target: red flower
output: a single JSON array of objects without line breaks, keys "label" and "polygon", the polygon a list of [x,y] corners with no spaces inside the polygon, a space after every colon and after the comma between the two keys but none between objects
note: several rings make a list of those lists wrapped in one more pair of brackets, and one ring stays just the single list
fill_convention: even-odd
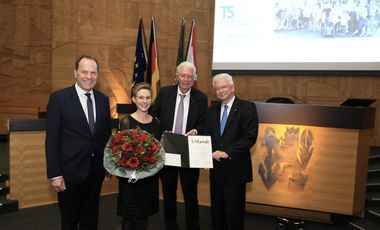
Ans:
[{"label": "red flower", "polygon": [[123,130],[115,133],[110,141],[107,145],[105,152],[105,157],[108,153],[107,159],[111,160],[107,163],[112,163],[116,168],[119,167],[125,169],[125,171],[137,170],[148,171],[155,167],[157,165],[163,163],[160,150],[161,148],[161,143],[156,140],[151,134],[143,130],[139,128],[133,129]]},{"label": "red flower", "polygon": [[143,162],[151,163],[150,162],[150,157],[146,156],[143,156],[142,158]]},{"label": "red flower", "polygon": [[132,141],[137,142],[138,132],[138,128],[137,128],[133,130],[131,137],[132,137]]},{"label": "red flower", "polygon": [[118,163],[119,163],[120,166],[123,167],[127,166],[127,162],[128,163],[126,159],[122,158],[121,158]]},{"label": "red flower", "polygon": [[128,152],[132,150],[133,148],[131,144],[132,143],[126,142],[122,145],[122,149],[124,152]]},{"label": "red flower", "polygon": [[137,169],[140,163],[138,158],[137,157],[133,157],[129,159],[128,164],[131,169]]},{"label": "red flower", "polygon": [[160,149],[160,146],[155,142],[157,141],[152,141],[150,144],[150,149],[154,152]]},{"label": "red flower", "polygon": [[148,156],[149,157],[153,155],[153,153],[151,149],[150,149],[145,152],[145,156]]},{"label": "red flower", "polygon": [[147,135],[145,133],[141,133],[140,136],[140,142],[145,142],[147,138]]},{"label": "red flower", "polygon": [[127,159],[125,160],[129,160],[132,156],[133,158],[133,154],[126,153],[122,153],[122,158]]},{"label": "red flower", "polygon": [[134,151],[138,154],[142,154],[144,151],[144,147],[142,146],[137,146]]},{"label": "red flower", "polygon": [[139,132],[139,128],[137,126],[133,131],[134,134],[138,134]]},{"label": "red flower", "polygon": [[120,131],[121,136],[122,135],[125,135],[127,132],[127,130],[124,130]]},{"label": "red flower", "polygon": [[157,159],[158,158],[154,155],[150,157],[149,158],[149,163],[152,164],[156,163]]},{"label": "red flower", "polygon": [[118,133],[120,134],[117,134],[114,138],[114,142],[116,143],[120,143],[120,142],[122,138],[122,134]]},{"label": "red flower", "polygon": [[114,145],[112,148],[113,153],[114,152],[117,152],[119,150],[119,146],[118,145]]}]

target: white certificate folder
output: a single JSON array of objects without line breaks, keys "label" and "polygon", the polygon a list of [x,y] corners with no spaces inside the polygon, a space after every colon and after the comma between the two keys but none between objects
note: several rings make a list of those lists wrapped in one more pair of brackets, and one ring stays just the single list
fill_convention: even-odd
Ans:
[{"label": "white certificate folder", "polygon": [[164,133],[162,140],[165,152],[165,165],[172,166],[188,168],[213,168],[212,154],[211,137],[209,136],[186,136],[178,134],[170,133]]}]

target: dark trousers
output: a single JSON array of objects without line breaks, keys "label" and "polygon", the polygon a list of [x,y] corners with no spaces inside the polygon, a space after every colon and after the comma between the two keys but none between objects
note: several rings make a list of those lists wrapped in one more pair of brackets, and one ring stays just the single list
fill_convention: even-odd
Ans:
[{"label": "dark trousers", "polygon": [[58,193],[58,203],[61,214],[61,222],[62,230],[96,230],[98,222],[99,199],[102,183],[104,178],[99,178],[91,169],[89,175],[85,182],[81,183],[66,183],[66,191]]},{"label": "dark trousers", "polygon": [[164,166],[160,173],[162,183],[164,202],[164,212],[166,229],[169,230],[178,229],[176,220],[177,214],[177,198],[176,194],[177,190],[178,173],[180,177],[180,181],[184,197],[185,202],[185,206],[186,220],[187,229],[200,229],[199,214],[198,200],[197,193],[197,185],[199,177],[199,169],[181,168],[178,167]]},{"label": "dark trousers", "polygon": [[146,230],[147,228],[148,218],[146,215],[145,217],[133,218],[131,218],[123,217],[122,224],[122,230]]},{"label": "dark trousers", "polygon": [[244,217],[245,211],[246,189],[246,184],[226,184],[214,179],[210,180],[211,203],[212,225],[214,230],[244,230]]}]

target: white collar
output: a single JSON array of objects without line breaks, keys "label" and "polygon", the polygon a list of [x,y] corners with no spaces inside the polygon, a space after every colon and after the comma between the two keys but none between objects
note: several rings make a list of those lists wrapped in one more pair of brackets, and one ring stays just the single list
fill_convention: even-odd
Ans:
[{"label": "white collar", "polygon": [[[177,86],[177,95],[182,94],[180,95],[186,95],[186,96],[190,95],[191,89],[191,88],[184,94],[183,94],[179,88],[179,86]],[[185,97],[188,98],[190,97]]]},{"label": "white collar", "polygon": [[90,91],[87,91],[81,88],[78,84],[79,83],[75,83],[75,87],[76,91],[79,96],[84,95],[87,93],[91,93],[93,96],[93,92],[92,88]]},{"label": "white collar", "polygon": [[[235,96],[233,96],[233,97],[226,105],[229,107],[227,108],[231,108],[235,99]],[[221,106],[223,107],[225,105],[222,101],[222,105]]]}]

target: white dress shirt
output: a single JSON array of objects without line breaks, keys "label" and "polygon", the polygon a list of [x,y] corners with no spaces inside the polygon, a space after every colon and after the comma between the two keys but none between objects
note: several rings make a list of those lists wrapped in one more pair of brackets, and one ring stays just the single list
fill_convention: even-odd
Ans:
[{"label": "white dress shirt", "polygon": [[80,102],[82,106],[84,112],[86,116],[88,122],[87,99],[88,97],[84,94],[88,93],[91,93],[91,97],[93,106],[94,122],[96,123],[96,106],[94,94],[93,90],[88,91],[88,92],[84,90],[76,83],[75,86],[76,91],[80,100]]},{"label": "white dress shirt", "polygon": [[[231,110],[231,108],[235,99],[235,95],[227,104],[228,107],[227,112],[227,119],[228,117],[228,116]],[[224,111],[224,105],[226,104],[222,103],[221,104],[220,117],[220,121],[222,120],[222,116]]]}]

